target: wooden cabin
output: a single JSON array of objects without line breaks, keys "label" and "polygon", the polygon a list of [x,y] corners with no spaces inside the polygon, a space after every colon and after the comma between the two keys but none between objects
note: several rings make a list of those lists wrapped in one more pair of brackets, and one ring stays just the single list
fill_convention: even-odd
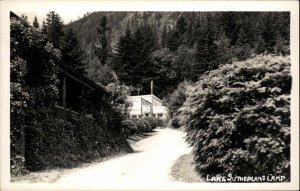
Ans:
[{"label": "wooden cabin", "polygon": [[102,107],[96,105],[100,100],[100,103],[106,101],[106,97],[110,95],[106,90],[104,86],[100,84],[97,84],[93,81],[71,68],[63,62],[58,62],[57,67],[58,65],[58,78],[60,82],[59,85],[59,99],[56,106],[59,116],[64,118],[70,114],[75,115],[83,112],[87,117],[91,118],[92,110],[96,107]]},{"label": "wooden cabin", "polygon": [[[104,86],[100,84],[97,84],[93,81],[70,67],[71,63],[75,61],[71,57],[67,55],[63,55],[63,60],[54,60],[57,67],[58,73],[59,84],[58,85],[59,93],[59,97],[55,106],[57,115],[62,118],[68,118],[68,116],[75,116],[81,113],[87,117],[92,118],[93,111],[97,110],[101,112],[102,108],[106,104],[107,100],[106,100],[109,95]],[[40,55],[50,55],[47,52],[33,46],[32,50],[23,50],[32,58],[31,62],[38,63],[43,61]],[[14,13],[10,11],[10,18],[20,19],[21,18]],[[34,77],[34,74],[31,74],[32,81],[36,82],[40,79]],[[49,41],[45,37],[45,42]]]}]

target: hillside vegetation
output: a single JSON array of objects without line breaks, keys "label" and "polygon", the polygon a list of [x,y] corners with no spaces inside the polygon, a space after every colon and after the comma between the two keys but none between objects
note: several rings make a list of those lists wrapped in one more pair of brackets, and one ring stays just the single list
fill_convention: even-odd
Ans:
[{"label": "hillside vegetation", "polygon": [[[163,12],[95,12],[86,14],[84,17],[65,26],[65,30],[72,29],[78,38],[81,47],[84,52],[88,75],[92,79],[105,85],[111,82],[114,78],[113,73],[117,75],[120,81],[135,88],[141,84],[143,88],[140,93],[145,94],[150,92],[150,81],[154,79],[154,92],[162,98],[173,92],[182,81],[197,81],[200,76],[207,71],[215,69],[221,64],[232,63],[233,60],[245,60],[254,54],[269,53],[289,55],[289,36],[290,16],[288,12]],[[132,94],[138,93],[135,89]]]}]

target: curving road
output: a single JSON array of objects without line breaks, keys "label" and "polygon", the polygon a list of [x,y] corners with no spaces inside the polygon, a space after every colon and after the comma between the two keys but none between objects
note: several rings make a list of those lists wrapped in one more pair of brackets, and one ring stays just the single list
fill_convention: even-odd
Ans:
[{"label": "curving road", "polygon": [[128,186],[141,187],[167,184],[172,182],[169,175],[172,165],[179,156],[190,152],[190,149],[184,141],[184,132],[178,130],[166,129],[157,129],[155,133],[151,136],[136,142],[132,146],[135,152],[127,155],[111,159],[107,161],[92,165],[86,168],[82,168],[75,171],[60,178],[55,184],[62,185],[75,185],[79,187],[95,187],[102,188],[114,186],[119,187]]},{"label": "curving road", "polygon": [[111,159],[103,162],[93,163],[86,167],[79,167],[61,174],[62,175],[55,183],[41,182],[30,183],[26,182],[16,183],[10,185],[11,190],[79,190],[159,190],[163,189],[174,190],[185,190],[189,187],[195,190],[199,186],[186,183],[172,181],[169,174],[174,163],[180,156],[188,153],[191,151],[184,139],[185,134],[182,131],[165,128],[166,129],[156,129],[154,133],[150,136],[133,143],[131,145],[135,152],[133,153]]}]

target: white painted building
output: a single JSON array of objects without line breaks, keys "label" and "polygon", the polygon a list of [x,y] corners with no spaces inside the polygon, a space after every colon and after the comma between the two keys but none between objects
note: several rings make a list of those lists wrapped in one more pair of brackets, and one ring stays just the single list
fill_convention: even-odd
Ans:
[{"label": "white painted building", "polygon": [[151,101],[153,104],[153,117],[158,117],[164,119],[166,119],[169,115],[169,109],[165,106],[163,106],[162,102],[163,101],[154,95],[149,94],[149,95],[129,96],[130,102],[131,100],[132,105],[129,109],[131,118],[137,118],[146,117],[150,116],[151,108]]}]

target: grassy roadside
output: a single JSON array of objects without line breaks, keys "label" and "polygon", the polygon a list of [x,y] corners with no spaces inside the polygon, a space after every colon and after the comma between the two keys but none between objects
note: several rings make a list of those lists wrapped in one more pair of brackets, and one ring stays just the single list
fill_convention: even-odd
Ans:
[{"label": "grassy roadside", "polygon": [[190,152],[190,154],[186,154],[179,157],[172,166],[170,175],[171,175],[173,181],[177,181],[191,183],[204,182],[204,181],[197,173],[194,168],[193,161],[193,156]]},{"label": "grassy roadside", "polygon": [[55,182],[63,176],[67,174],[71,173],[79,168],[85,168],[98,163],[101,162],[106,161],[113,158],[122,156],[128,154],[127,152],[123,151],[118,153],[110,155],[109,156],[97,159],[91,162],[84,163],[76,167],[72,168],[60,168],[35,172],[31,172],[28,174],[22,176],[12,177],[11,178],[11,182],[22,183],[35,183],[40,182],[53,183]]}]

